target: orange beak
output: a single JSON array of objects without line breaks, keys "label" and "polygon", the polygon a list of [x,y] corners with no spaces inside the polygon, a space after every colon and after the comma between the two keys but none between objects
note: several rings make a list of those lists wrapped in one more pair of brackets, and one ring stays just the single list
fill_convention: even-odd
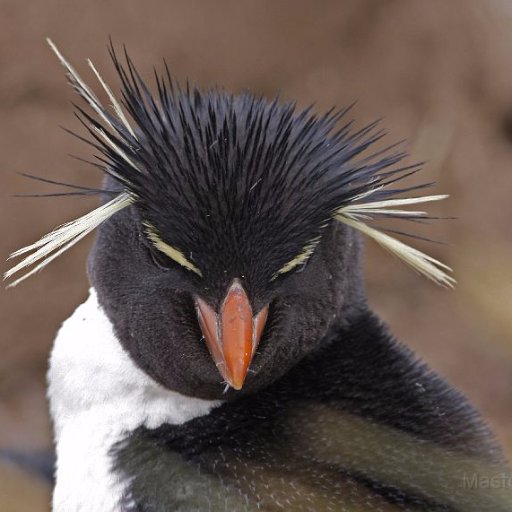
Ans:
[{"label": "orange beak", "polygon": [[237,390],[241,390],[247,374],[248,369],[260,340],[268,314],[268,306],[264,307],[257,315],[253,317],[252,309],[246,293],[239,281],[235,279],[231,285],[221,306],[220,313],[216,313],[205,301],[197,296],[195,300],[199,324],[211,355],[220,373],[230,386]]}]

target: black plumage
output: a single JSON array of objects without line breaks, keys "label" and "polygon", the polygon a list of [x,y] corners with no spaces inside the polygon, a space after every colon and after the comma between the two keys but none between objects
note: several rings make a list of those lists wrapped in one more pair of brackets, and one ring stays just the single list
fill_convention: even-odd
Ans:
[{"label": "black plumage", "polygon": [[472,475],[500,475],[505,469],[500,451],[476,412],[464,398],[391,336],[385,326],[373,313],[366,311],[348,325],[334,327],[328,333],[320,349],[305,358],[284,377],[257,394],[224,404],[207,415],[178,426],[164,426],[155,430],[140,429],[115,448],[115,468],[132,482],[126,500],[140,504],[136,511],[181,511],[254,510],[341,511],[364,510],[370,512],[385,511],[494,512],[510,510],[510,497],[504,492],[491,493],[468,486]]},{"label": "black plumage", "polygon": [[[125,191],[134,198],[133,204],[99,227],[99,235],[89,262],[90,278],[125,347],[144,370],[171,389],[207,398],[226,398],[225,390],[204,344],[197,345],[201,336],[194,311],[193,297],[199,295],[214,307],[219,307],[233,278],[241,279],[255,312],[270,303],[269,322],[242,392],[248,393],[273,381],[317,345],[341,307],[356,311],[364,301],[360,274],[357,237],[333,218],[339,209],[360,197],[377,202],[426,185],[396,188],[394,183],[416,171],[418,166],[396,166],[406,156],[394,146],[362,156],[384,134],[373,124],[354,132],[350,121],[338,131],[334,128],[348,109],[317,116],[308,109],[297,113],[294,106],[249,95],[234,96],[217,89],[203,92],[189,86],[183,89],[168,78],[156,78],[159,99],[154,98],[126,54],[126,70],[111,49],[111,54],[121,80],[124,105],[136,124],[133,131],[104,111],[112,135],[105,139],[108,127],[81,111],[81,115],[107,165],[105,188]],[[155,250],[147,228],[154,229],[165,243],[180,251],[202,274],[190,272]],[[311,244],[311,256],[290,272],[279,274],[279,270]]]},{"label": "black plumage", "polygon": [[[337,129],[348,109],[315,116],[311,108],[299,112],[294,105],[257,98],[248,93],[235,96],[218,89],[180,88],[169,76],[155,76],[157,94],[152,94],[126,53],[123,65],[111,46],[111,56],[121,81],[122,107],[100,79],[114,106],[115,115],[105,108],[55,48],[74,86],[96,115],[79,108],[77,115],[86,127],[99,154],[94,164],[105,170],[103,215],[101,208],[19,253],[36,248],[37,260],[99,226],[88,266],[90,281],[119,341],[136,365],[163,387],[190,397],[225,401],[210,413],[181,424],[126,431],[111,449],[112,471],[127,484],[123,506],[125,511],[287,510],[308,511],[363,510],[510,511],[511,497],[506,490],[495,495],[464,487],[467,474],[495,475],[506,468],[500,449],[472,405],[393,338],[368,307],[362,274],[360,230],[365,232],[433,280],[446,285],[453,284],[444,265],[369,228],[365,221],[383,217],[426,218],[423,212],[407,212],[399,207],[443,198],[439,196],[402,198],[402,194],[418,191],[429,184],[406,186],[400,183],[419,168],[402,164],[405,155],[393,146],[371,153],[371,148],[383,135],[375,123],[356,131],[350,122]],[[218,365],[229,337],[249,338],[250,348],[237,349],[250,364],[239,381]],[[234,321],[251,332],[224,333],[226,304],[232,302],[243,312]],[[31,263],[28,258],[12,272]]]},{"label": "black plumage", "polygon": [[[111,54],[121,81],[124,103],[136,125],[133,134],[111,116],[109,142],[96,131],[106,132],[109,128],[79,109],[79,115],[95,140],[94,146],[102,152],[107,172],[134,198],[141,224],[148,223],[156,228],[166,242],[185,254],[210,284],[220,288],[226,286],[226,280],[243,275],[249,295],[256,298],[283,266],[309,243],[315,243],[338,210],[359,196],[376,201],[400,194],[405,189],[386,186],[413,173],[419,166],[396,166],[405,156],[395,145],[373,154],[360,156],[384,135],[375,122],[355,132],[350,121],[339,129],[334,128],[349,110],[331,111],[321,116],[313,115],[311,107],[298,112],[293,104],[282,104],[276,99],[271,102],[247,93],[236,97],[221,90],[201,91],[188,85],[184,90],[167,75],[166,79],[155,76],[158,92],[155,99],[126,54],[126,70],[111,48]],[[408,191],[424,188],[423,184],[404,188]]]}]

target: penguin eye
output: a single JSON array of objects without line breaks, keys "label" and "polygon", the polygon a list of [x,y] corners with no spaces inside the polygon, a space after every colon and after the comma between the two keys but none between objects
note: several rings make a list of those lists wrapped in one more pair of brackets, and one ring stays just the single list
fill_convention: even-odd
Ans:
[{"label": "penguin eye", "polygon": [[153,226],[147,224],[147,236],[154,246],[150,252],[154,262],[158,267],[169,268],[166,259],[170,259],[184,268],[202,277],[202,273],[199,268],[189,261],[181,251],[174,247],[164,242],[158,234]]},{"label": "penguin eye", "polygon": [[320,240],[320,237],[316,237],[305,245],[300,253],[296,255],[293,259],[288,262],[275,273],[271,279],[272,281],[276,279],[281,275],[288,273],[300,266],[304,266],[307,262],[311,256]]},{"label": "penguin eye", "polygon": [[173,262],[165,254],[158,250],[153,246],[147,248],[152,261],[156,267],[162,270],[170,270]]}]

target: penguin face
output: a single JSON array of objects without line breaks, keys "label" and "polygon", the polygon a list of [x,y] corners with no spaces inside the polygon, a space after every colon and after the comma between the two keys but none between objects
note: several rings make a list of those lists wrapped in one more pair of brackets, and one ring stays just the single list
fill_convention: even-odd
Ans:
[{"label": "penguin face", "polygon": [[347,160],[365,149],[368,140],[348,139],[340,144],[346,134],[329,135],[340,113],[316,117],[305,111],[296,115],[293,105],[267,102],[249,95],[232,96],[220,91],[201,92],[178,93],[165,107],[158,125],[151,119],[146,119],[137,135],[136,173],[125,159],[114,166],[104,189],[112,190],[124,182],[136,199],[130,209],[120,212],[103,226],[91,259],[89,275],[122,343],[137,364],[164,386],[185,394],[206,398],[223,397],[227,385],[237,391],[250,392],[276,379],[317,345],[346,298],[346,289],[359,279],[356,244],[348,229],[334,227],[334,214],[354,188],[341,186],[340,171],[347,168]]},{"label": "penguin face", "polygon": [[122,101],[118,101],[92,65],[114,109],[107,109],[50,41],[50,45],[66,69],[72,85],[89,106],[93,115],[77,106],[77,116],[92,137],[88,141],[97,153],[93,164],[107,174],[103,191],[78,187],[79,193],[103,193],[109,201],[73,222],[67,223],[11,256],[28,255],[6,273],[6,278],[34,264],[34,268],[11,283],[11,287],[31,276],[98,226],[100,230],[88,264],[91,281],[120,341],[137,365],[167,388],[197,397],[216,398],[254,391],[276,379],[319,345],[333,321],[345,322],[364,305],[359,266],[359,245],[352,227],[368,235],[427,277],[447,287],[453,284],[446,265],[366,225],[372,218],[425,218],[426,212],[400,210],[398,206],[437,201],[445,195],[404,198],[395,196],[424,188],[422,184],[404,188],[391,186],[418,170],[417,166],[395,166],[406,156],[392,146],[369,155],[364,152],[384,135],[374,123],[354,132],[351,121],[337,131],[335,127],[349,109],[314,115],[309,108],[299,112],[292,103],[270,102],[247,93],[236,97],[221,90],[182,89],[167,75],[155,77],[157,94],[152,94],[125,52],[126,65],[119,61],[112,46],[109,50],[122,87]]},{"label": "penguin face", "polygon": [[[176,243],[170,231],[164,231],[165,222],[152,218],[153,231],[148,231],[149,221],[143,220],[144,212],[133,206],[120,212],[101,226],[89,262],[90,279],[121,343],[139,367],[164,386],[187,395],[210,399],[226,398],[252,392],[276,380],[308,353],[319,346],[324,335],[336,316],[345,311],[347,316],[363,302],[359,264],[359,242],[355,233],[337,222],[325,226],[312,254],[297,265],[290,263],[301,254],[287,248],[294,245],[280,237],[269,222],[266,235],[260,238],[241,237],[246,247],[233,244],[230,249],[231,259],[222,260],[222,251],[211,251],[222,237],[232,236],[233,224],[223,231],[226,222],[219,222],[218,228],[197,241],[191,256],[180,248],[180,253],[190,256],[185,261],[156,242],[155,233],[158,228],[158,240],[171,247]],[[265,262],[262,238],[275,245],[268,248],[269,257]],[[211,240],[215,232],[219,240]],[[278,273],[285,265],[287,271]]]}]

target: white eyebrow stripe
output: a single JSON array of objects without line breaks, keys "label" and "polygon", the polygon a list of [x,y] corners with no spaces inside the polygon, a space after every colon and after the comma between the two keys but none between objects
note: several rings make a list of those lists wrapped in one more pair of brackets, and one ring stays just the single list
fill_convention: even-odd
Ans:
[{"label": "white eyebrow stripe", "polygon": [[319,236],[310,241],[306,244],[298,255],[287,263],[279,270],[273,275],[271,280],[275,280],[278,276],[283,274],[289,272],[299,265],[303,264],[310,258],[319,242],[321,237]]},{"label": "white eyebrow stripe", "polygon": [[[69,78],[74,88],[104,122],[111,128],[117,130],[112,122],[106,114],[106,109],[92,90],[85,82],[78,73],[64,57],[51,39],[47,38],[48,44],[66,70]],[[110,88],[103,79],[90,59],[86,59],[88,63],[113,105],[114,110],[119,120],[135,139],[135,134],[128,121],[122,109],[120,104],[115,97]],[[111,149],[119,155],[132,167],[140,172],[140,170],[135,164],[117,144],[112,140],[110,135],[104,129],[100,129],[95,126],[91,126],[94,130],[106,143]]]},{"label": "white eyebrow stripe", "polygon": [[451,288],[455,285],[455,279],[448,274],[452,269],[448,266],[432,257],[386,234],[381,232],[354,218],[341,215],[335,217],[341,222],[360,231],[376,241],[380,245],[389,251],[421,274],[440,285]]},{"label": "white eyebrow stripe", "polygon": [[116,197],[79,218],[64,224],[45,235],[37,241],[12,253],[9,258],[14,258],[29,253],[24,259],[4,274],[4,279],[9,278],[16,273],[36,263],[36,267],[7,286],[14,287],[28,277],[39,271],[60,255],[66,251],[80,240],[113,215],[133,202],[133,198],[126,193],[122,193]]},{"label": "white eyebrow stripe", "polygon": [[98,80],[107,94],[117,115],[118,118],[129,132],[132,136],[132,137],[136,139],[135,134],[122,109],[121,105],[115,97],[111,89],[107,83],[103,79],[94,65],[90,59],[87,59],[88,64],[96,76]]},{"label": "white eyebrow stripe", "polygon": [[450,274],[453,270],[448,266],[434,258],[368,225],[364,222],[373,220],[372,215],[380,215],[398,218],[416,217],[423,217],[428,216],[427,212],[396,209],[396,207],[413,205],[443,200],[449,197],[445,194],[424,196],[409,198],[398,198],[360,203],[356,201],[370,195],[370,191],[353,198],[352,202],[337,210],[335,219],[363,233],[371,238],[384,248],[399,258],[418,272],[439,285],[450,288],[454,287],[456,281]]},{"label": "white eyebrow stripe", "polygon": [[174,247],[164,242],[158,234],[155,228],[150,223],[146,223],[148,237],[151,241],[156,249],[158,250],[183,267],[193,272],[202,278],[203,275],[200,269],[188,260],[182,252]]},{"label": "white eyebrow stripe", "polygon": [[75,88],[77,92],[81,95],[96,113],[112,128],[112,124],[104,112],[105,110],[103,106],[95,94],[80,76],[78,73],[64,57],[51,39],[47,38],[47,41],[50,47],[57,57],[60,62],[66,70],[71,83]]}]

